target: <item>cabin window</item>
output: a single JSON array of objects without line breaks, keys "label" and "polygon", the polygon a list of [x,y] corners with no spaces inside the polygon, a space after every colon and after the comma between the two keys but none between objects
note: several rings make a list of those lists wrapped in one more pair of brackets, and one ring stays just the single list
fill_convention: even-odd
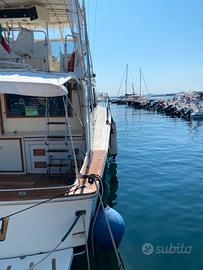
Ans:
[{"label": "cabin window", "polygon": [[[19,95],[10,94],[6,94],[5,97],[6,110],[6,114],[7,118],[16,118],[23,117],[28,118],[45,117],[46,115],[46,98],[42,97],[23,96]],[[65,115],[64,106],[62,97],[50,97],[49,99],[48,97],[49,111],[49,117],[64,117]],[[68,113],[69,117],[73,116],[72,110],[70,106],[68,106]],[[69,98],[71,101],[71,95],[69,90]]]}]

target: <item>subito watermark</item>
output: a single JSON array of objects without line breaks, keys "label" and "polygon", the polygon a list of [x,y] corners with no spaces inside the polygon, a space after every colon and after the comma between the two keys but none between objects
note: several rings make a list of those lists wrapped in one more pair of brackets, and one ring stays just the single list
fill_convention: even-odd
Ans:
[{"label": "subito watermark", "polygon": [[171,243],[168,245],[157,245],[155,246],[150,243],[144,243],[142,246],[142,252],[143,254],[148,256],[154,254],[190,254],[192,251],[192,246],[185,245],[184,243],[179,243],[175,244]]}]

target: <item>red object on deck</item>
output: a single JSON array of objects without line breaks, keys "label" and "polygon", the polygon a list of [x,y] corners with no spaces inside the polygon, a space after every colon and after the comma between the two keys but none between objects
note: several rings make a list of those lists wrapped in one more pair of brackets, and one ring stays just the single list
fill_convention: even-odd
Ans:
[{"label": "red object on deck", "polygon": [[68,62],[68,72],[73,72],[74,71],[75,57],[75,52],[73,52],[70,57],[69,61]]},{"label": "red object on deck", "polygon": [[9,54],[12,50],[9,45],[9,44],[6,39],[2,36],[1,39],[1,44],[5,51],[7,51]]}]

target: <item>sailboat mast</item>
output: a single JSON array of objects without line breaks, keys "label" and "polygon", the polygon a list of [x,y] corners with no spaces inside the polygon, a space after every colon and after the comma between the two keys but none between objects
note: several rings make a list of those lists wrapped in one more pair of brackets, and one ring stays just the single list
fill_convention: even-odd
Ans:
[{"label": "sailboat mast", "polygon": [[142,84],[142,71],[140,67],[140,98],[141,96],[142,92],[141,94]]},{"label": "sailboat mast", "polygon": [[125,95],[127,95],[127,88],[128,84],[127,86],[128,82],[128,63],[126,66],[126,74],[125,87]]},{"label": "sailboat mast", "polygon": [[133,95],[135,95],[134,86],[132,82],[132,87]]}]

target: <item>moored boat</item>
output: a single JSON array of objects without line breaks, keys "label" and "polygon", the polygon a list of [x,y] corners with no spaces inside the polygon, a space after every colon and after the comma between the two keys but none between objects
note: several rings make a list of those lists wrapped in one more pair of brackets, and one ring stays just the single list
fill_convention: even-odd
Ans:
[{"label": "moored boat", "polygon": [[21,0],[17,2],[13,0],[0,3],[2,30],[0,57],[0,221],[0,269],[20,270],[25,269],[32,269],[44,270],[51,269],[60,270],[71,269],[72,260],[80,247],[80,252],[86,251],[88,256],[87,241],[91,220],[97,206],[99,187],[108,155],[112,120],[108,104],[104,107],[97,106],[95,98],[94,78],[89,47],[86,24],[85,7],[80,5],[78,0],[54,1],[43,0],[33,1]]},{"label": "moored boat", "polygon": [[198,112],[194,112],[191,114],[191,118],[194,120],[203,120],[203,111],[196,111]]}]

